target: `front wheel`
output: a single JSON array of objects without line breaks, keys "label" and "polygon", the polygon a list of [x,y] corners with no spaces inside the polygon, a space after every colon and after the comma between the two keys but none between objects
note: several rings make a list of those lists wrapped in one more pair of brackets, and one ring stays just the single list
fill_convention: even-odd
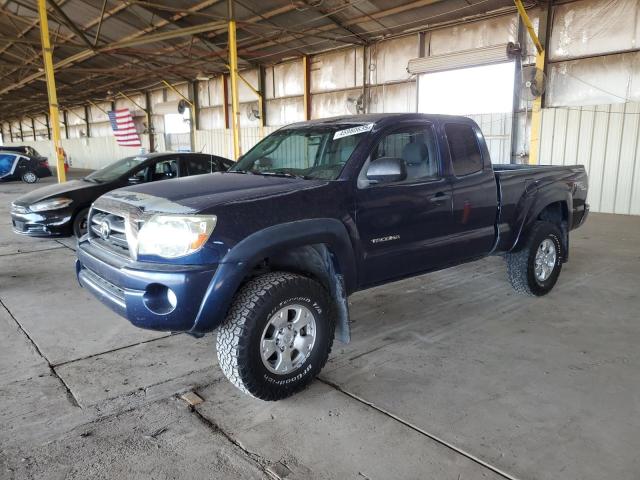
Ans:
[{"label": "front wheel", "polygon": [[22,179],[25,183],[32,184],[37,182],[38,181],[38,177],[35,172],[31,171],[27,171],[22,175]]},{"label": "front wheel", "polygon": [[308,385],[324,366],[330,352],[334,335],[334,323],[330,301],[327,292],[318,282],[300,275],[284,272],[271,272],[255,278],[243,286],[236,297],[225,322],[218,331],[216,344],[219,363],[226,377],[240,390],[262,400],[277,400],[285,398],[301,390]]},{"label": "front wheel", "polygon": [[506,255],[508,277],[514,289],[520,293],[536,296],[546,295],[555,285],[560,273],[564,256],[563,245],[561,241],[562,233],[558,226],[549,222],[537,221],[530,230],[524,247],[517,252]]},{"label": "front wheel", "polygon": [[84,208],[75,215],[73,223],[73,232],[76,238],[80,238],[87,233],[88,228],[87,223],[88,218],[89,208]]}]

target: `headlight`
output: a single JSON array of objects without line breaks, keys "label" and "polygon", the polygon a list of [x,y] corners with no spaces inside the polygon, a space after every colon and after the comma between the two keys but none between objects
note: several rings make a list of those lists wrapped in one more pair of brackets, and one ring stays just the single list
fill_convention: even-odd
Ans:
[{"label": "headlight", "polygon": [[68,198],[60,197],[41,201],[36,203],[29,206],[29,209],[34,212],[38,212],[45,211],[61,209],[66,207],[70,205],[74,200]]},{"label": "headlight", "polygon": [[216,224],[217,216],[199,216],[155,215],[142,226],[138,236],[138,255],[155,255],[167,258],[176,258],[190,254],[200,249],[208,239]]}]

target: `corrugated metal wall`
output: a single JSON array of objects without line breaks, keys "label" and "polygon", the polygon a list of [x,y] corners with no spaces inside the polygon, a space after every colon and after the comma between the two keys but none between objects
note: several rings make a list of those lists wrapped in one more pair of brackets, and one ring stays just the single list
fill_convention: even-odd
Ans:
[{"label": "corrugated metal wall", "polygon": [[472,119],[477,123],[484,134],[491,157],[492,163],[507,164],[511,163],[511,146],[512,114],[498,113],[489,113],[491,114],[467,115]]},{"label": "corrugated metal wall", "polygon": [[547,109],[543,110],[540,160],[544,163],[556,165],[568,165],[583,164],[589,175],[589,202],[593,211],[611,213],[640,215],[640,103],[626,103],[622,104]]}]

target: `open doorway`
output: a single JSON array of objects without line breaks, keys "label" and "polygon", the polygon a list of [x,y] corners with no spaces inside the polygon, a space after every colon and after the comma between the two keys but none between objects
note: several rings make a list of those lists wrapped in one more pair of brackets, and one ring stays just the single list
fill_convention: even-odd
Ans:
[{"label": "open doorway", "polygon": [[166,149],[173,151],[191,151],[190,118],[189,110],[188,108],[182,113],[170,113],[164,115],[165,137]]}]

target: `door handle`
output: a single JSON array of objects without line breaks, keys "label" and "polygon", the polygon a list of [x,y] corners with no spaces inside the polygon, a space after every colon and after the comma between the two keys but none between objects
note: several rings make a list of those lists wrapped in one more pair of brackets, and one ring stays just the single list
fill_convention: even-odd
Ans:
[{"label": "door handle", "polygon": [[450,195],[446,193],[442,192],[438,192],[429,199],[430,202],[433,203],[437,204],[442,203],[449,199]]}]

